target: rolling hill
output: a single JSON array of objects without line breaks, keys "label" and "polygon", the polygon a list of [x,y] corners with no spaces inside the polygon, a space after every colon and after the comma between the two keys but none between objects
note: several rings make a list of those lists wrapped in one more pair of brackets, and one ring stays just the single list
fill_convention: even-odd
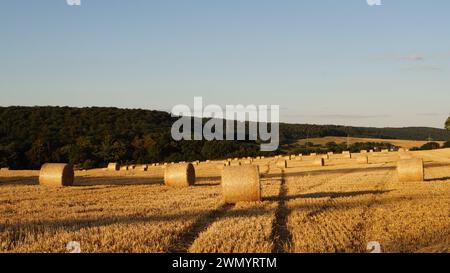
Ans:
[{"label": "rolling hill", "polygon": [[[127,109],[96,107],[83,108],[63,107],[15,107],[0,107],[0,167],[10,167],[14,169],[38,169],[45,162],[66,162],[86,168],[105,166],[109,162],[132,163],[186,161],[246,156],[269,155],[271,153],[260,153],[258,141],[174,141],[170,134],[171,126],[176,119],[166,112],[137,109]],[[291,144],[305,138],[318,138],[327,136],[340,137],[351,136],[361,138],[396,139],[425,141],[429,138],[440,141],[450,141],[450,133],[444,129],[415,127],[411,128],[373,128],[326,125],[288,124],[281,123],[280,128],[280,144]]]}]

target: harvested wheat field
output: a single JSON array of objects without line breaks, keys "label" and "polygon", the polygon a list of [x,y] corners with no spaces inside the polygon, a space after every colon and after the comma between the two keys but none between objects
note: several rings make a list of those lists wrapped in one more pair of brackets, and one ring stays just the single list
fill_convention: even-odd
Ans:
[{"label": "harvested wheat field", "polygon": [[[382,143],[390,143],[397,146],[410,149],[415,147],[419,147],[429,142],[429,141],[406,140],[392,139],[367,138],[351,137],[344,137],[329,136],[325,137],[317,138],[302,139],[298,140],[297,143],[303,145],[307,142],[317,144],[324,145],[329,142],[344,143],[348,141],[351,143],[365,143],[369,142]],[[441,145],[445,142],[443,141],[435,141]]]},{"label": "harvested wheat field", "polygon": [[367,252],[367,243],[374,241],[379,243],[383,252],[448,252],[450,248],[450,150],[411,153],[412,157],[423,158],[425,166],[425,182],[398,182],[396,164],[399,159],[399,153],[369,155],[369,164],[359,164],[357,159],[325,159],[325,167],[304,163],[314,158],[291,159],[302,163],[288,164],[287,168],[280,168],[275,158],[255,159],[252,164],[259,166],[262,201],[225,204],[222,198],[221,177],[223,162],[202,162],[194,166],[197,177],[195,185],[180,188],[164,186],[164,166],[150,166],[146,172],[138,169],[132,170],[111,171],[98,169],[75,173],[74,185],[70,187],[48,187],[39,185],[39,171],[0,171],[0,252],[67,252],[66,246],[69,241],[79,241],[83,252],[216,252],[234,253],[259,252],[263,253],[278,252],[320,252]]}]

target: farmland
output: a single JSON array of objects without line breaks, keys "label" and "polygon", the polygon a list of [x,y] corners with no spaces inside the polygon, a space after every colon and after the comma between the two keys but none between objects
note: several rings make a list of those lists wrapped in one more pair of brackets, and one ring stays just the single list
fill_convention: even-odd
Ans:
[{"label": "farmland", "polygon": [[[297,141],[298,144],[303,145],[307,142],[315,144],[324,145],[330,142],[345,143],[349,142],[349,144],[356,143],[366,143],[370,142],[375,143],[389,143],[399,147],[406,148],[410,149],[416,147],[420,147],[429,141],[408,140],[396,139],[389,139],[371,138],[349,137],[350,138],[345,137],[327,136],[328,137],[301,139]],[[441,145],[446,141],[435,141]]]},{"label": "farmland", "polygon": [[203,253],[292,252],[296,253],[311,252],[325,253],[332,252],[367,252],[367,243],[374,241],[379,243],[383,252],[450,252],[450,150],[412,152],[412,156],[423,158],[425,163],[425,182],[398,182],[395,168],[399,155],[395,153],[369,155],[369,164],[357,164],[355,159],[328,159],[325,167],[296,165],[285,169],[276,168],[276,158],[268,158],[253,161],[260,167],[262,190],[262,202],[238,203],[234,205],[224,204],[221,194],[220,176],[221,172],[217,162],[203,162],[196,166],[197,180],[195,186],[183,188],[171,188],[163,185],[164,169],[160,166],[151,166],[147,172],[138,170],[116,171],[97,169],[76,172],[75,185],[71,187],[57,188],[38,185],[39,171],[0,171],[0,252],[67,252],[66,246],[69,241],[79,241],[83,252],[186,252]]}]

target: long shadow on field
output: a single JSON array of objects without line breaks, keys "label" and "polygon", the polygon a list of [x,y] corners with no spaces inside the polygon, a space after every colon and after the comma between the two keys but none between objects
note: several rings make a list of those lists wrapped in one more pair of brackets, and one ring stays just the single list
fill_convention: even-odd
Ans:
[{"label": "long shadow on field", "polygon": [[[36,237],[40,234],[65,231],[76,231],[86,228],[96,228],[119,224],[132,225],[130,224],[153,223],[181,221],[188,221],[191,219],[200,217],[197,211],[195,212],[169,213],[148,215],[136,214],[113,216],[96,216],[91,218],[65,219],[22,220],[17,222],[12,222],[0,223],[0,233],[9,234],[5,240],[12,242],[23,239],[31,234]],[[220,218],[225,219],[262,216],[275,213],[273,209],[262,209],[256,210],[243,208],[231,210],[232,206],[228,205],[224,205],[205,216],[204,215],[182,233],[178,240],[172,243],[171,251],[185,251],[201,232],[209,227],[215,221]],[[371,200],[366,202],[347,200],[342,200],[339,207],[334,207],[335,210],[347,210],[363,206],[370,204]],[[294,205],[289,207],[290,211],[301,210],[313,210],[317,209],[317,204],[313,203],[309,204],[304,204]],[[389,204],[405,201],[405,196],[382,199],[379,204]],[[409,196],[408,201],[421,200],[425,199],[423,195]],[[320,214],[323,211],[323,207],[320,211],[315,211],[308,216]]]},{"label": "long shadow on field", "polygon": [[450,163],[440,162],[434,162],[432,163],[424,163],[425,167],[449,167],[450,165]]},{"label": "long shadow on field", "polygon": [[275,220],[273,223],[272,228],[271,239],[273,243],[272,253],[285,253],[285,245],[290,246],[292,243],[292,235],[289,230],[287,226],[288,218],[290,211],[286,204],[287,187],[285,181],[284,175],[284,171],[282,171],[281,178],[281,182],[279,194],[277,198],[278,200],[278,205],[277,209],[275,213]]},{"label": "long shadow on field", "polygon": [[[352,197],[371,194],[376,195],[387,193],[393,191],[391,190],[373,190],[369,191],[363,191],[341,192],[321,192],[313,193],[299,194],[287,196],[283,197],[285,198],[283,199],[288,201],[291,200],[307,198],[335,198]],[[269,197],[264,200],[271,201],[276,201],[278,200],[272,197]]]},{"label": "long shadow on field", "polygon": [[[360,172],[365,173],[381,171],[388,170],[395,170],[396,167],[391,167],[387,166],[385,167],[361,168],[349,168],[333,170],[319,170],[305,171],[295,172],[285,173],[285,177],[311,176],[321,175],[326,174],[339,174],[356,173]],[[266,178],[279,178],[280,174],[268,174],[263,176]]]},{"label": "long shadow on field", "polygon": [[21,176],[23,177],[18,176],[16,177],[0,177],[0,186],[7,185],[37,185],[39,184],[39,180],[38,176]]},{"label": "long shadow on field", "polygon": [[106,176],[104,177],[76,177],[74,182],[74,186],[88,186],[111,185],[118,185],[122,186],[127,185],[146,185],[163,184],[164,182],[162,178],[148,177],[128,177]]},{"label": "long shadow on field", "polygon": [[443,181],[449,181],[450,179],[450,177],[443,177],[441,178],[435,178],[425,179],[426,182],[430,182]]},{"label": "long shadow on field", "polygon": [[200,233],[207,229],[209,226],[224,215],[233,207],[233,205],[227,204],[223,204],[218,208],[214,210],[208,214],[202,217],[200,217],[191,225],[181,233],[181,235],[175,241],[171,242],[170,246],[167,251],[169,253],[187,253],[189,248],[198,237]]},{"label": "long shadow on field", "polygon": [[196,177],[196,183],[199,182],[216,182],[221,180],[221,176],[211,176],[209,177]]},{"label": "long shadow on field", "polygon": [[[212,187],[221,185],[221,183],[220,182],[204,181],[199,181],[197,180],[195,185],[193,186],[196,187]],[[203,183],[205,182],[210,182],[208,183]]]}]

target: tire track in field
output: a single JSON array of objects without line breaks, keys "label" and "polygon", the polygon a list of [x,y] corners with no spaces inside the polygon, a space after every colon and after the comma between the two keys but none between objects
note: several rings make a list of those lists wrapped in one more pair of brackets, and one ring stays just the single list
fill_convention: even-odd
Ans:
[{"label": "tire track in field", "polygon": [[373,214],[373,206],[377,204],[379,198],[382,194],[386,192],[385,190],[393,174],[389,172],[384,175],[382,179],[375,187],[378,193],[374,193],[370,202],[366,205],[361,213],[361,214],[357,217],[361,219],[359,223],[355,225],[351,232],[352,236],[350,243],[346,248],[352,249],[358,252],[365,252],[367,244],[367,229],[370,223],[370,219]]},{"label": "tire track in field", "polygon": [[[236,205],[227,204],[223,204],[217,208],[209,213],[205,215],[200,216],[194,223],[181,232],[181,236],[172,241],[169,245],[170,245],[167,250],[168,253],[188,253],[189,249],[202,233],[208,229],[212,224],[224,216]],[[267,165],[268,167],[267,171],[263,174],[260,174],[261,178],[266,174],[270,172],[270,161]]]},{"label": "tire track in field", "polygon": [[[327,210],[332,208],[335,207],[335,199],[341,197],[337,195],[331,195],[325,204],[321,205],[320,208],[319,208],[308,213],[303,221],[306,222],[310,219],[314,219],[315,218]],[[324,181],[315,185],[310,186],[301,192],[306,192],[332,182],[339,179],[352,174],[356,172],[357,171],[351,170],[331,179],[327,180]]]},{"label": "tire track in field", "polygon": [[209,213],[201,216],[192,224],[182,231],[180,236],[172,241],[169,245],[167,252],[170,253],[187,253],[190,247],[199,236],[204,231],[216,221],[223,216],[234,207],[234,205],[228,204],[223,204]]},{"label": "tire track in field", "polygon": [[375,196],[374,197],[359,215],[351,218],[358,218],[363,219],[355,226],[343,221],[333,213],[333,209],[339,209],[339,204],[335,199],[342,197],[338,195],[331,196],[329,200],[317,210],[311,212],[307,215],[302,223],[317,222],[324,218],[328,219],[325,224],[318,226],[323,240],[333,243],[329,247],[328,251],[341,252],[351,249],[355,249],[355,242],[361,246],[357,247],[362,250],[363,242],[363,237],[359,236],[355,238],[355,234],[362,234],[359,230],[365,229],[365,226],[361,225],[367,222],[366,218],[366,214],[371,211],[371,206],[375,203],[378,196],[387,192],[383,190],[386,186],[389,173],[388,173],[383,176],[382,181],[375,186],[375,190],[370,193]]},{"label": "tire track in field", "polygon": [[[352,240],[354,232],[354,226],[342,220],[336,215],[333,212],[334,209],[339,209],[339,203],[335,200],[342,197],[340,194],[330,194],[324,204],[306,214],[302,220],[296,224],[305,225],[309,224],[311,226],[317,225],[317,236],[320,236],[324,242],[330,242],[327,245],[327,251],[342,252],[347,249],[347,242]],[[331,183],[355,172],[350,172],[346,174],[329,180],[322,184]],[[379,195],[385,193],[385,191],[378,190],[380,191],[373,191],[372,194]],[[329,219],[324,223],[320,222],[325,218]],[[384,178],[382,183],[387,183]],[[380,186],[376,187],[380,189]],[[314,186],[310,188],[315,188]]]},{"label": "tire track in field", "polygon": [[[372,207],[378,202],[378,198],[382,195],[389,192],[386,189],[386,187],[392,174],[391,172],[386,172],[381,178],[379,182],[375,185],[370,201],[363,206],[362,212],[358,215],[353,218],[360,219],[358,223],[349,228],[347,226],[347,234],[346,238],[350,243],[346,244],[344,250],[350,250],[353,252],[365,252],[368,242],[366,238],[368,223],[370,222],[370,218],[373,212]],[[335,224],[340,223],[341,225],[345,223],[343,223],[336,221]]]},{"label": "tire track in field", "polygon": [[[291,232],[288,226],[288,218],[292,211],[286,203],[287,199],[288,188],[285,177],[285,173],[282,169],[281,176],[281,180],[279,193],[278,200],[278,207],[275,213],[275,219],[272,226],[272,230],[271,239],[273,243],[272,253],[285,253],[289,249],[290,249],[293,243],[293,237]],[[354,170],[350,170],[346,172],[331,179],[325,179],[321,182],[307,187],[300,191],[299,194],[304,193],[324,185],[330,183],[335,180],[355,172]],[[314,217],[322,212],[327,209],[332,207],[327,205],[328,206],[321,207],[320,209],[309,214],[307,217]],[[329,201],[335,198],[331,197]]]}]

